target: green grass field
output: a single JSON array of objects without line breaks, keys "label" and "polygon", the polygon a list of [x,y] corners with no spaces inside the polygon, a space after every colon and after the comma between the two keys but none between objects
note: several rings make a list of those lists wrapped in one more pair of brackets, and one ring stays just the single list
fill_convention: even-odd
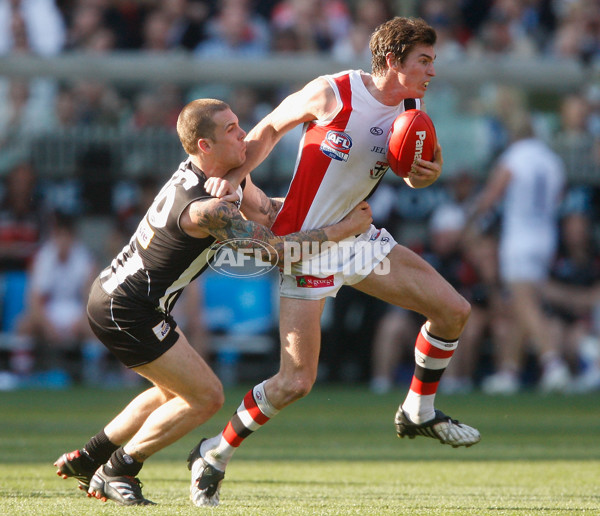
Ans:
[{"label": "green grass field", "polygon": [[138,514],[165,515],[444,515],[600,515],[600,395],[573,396],[542,396],[531,393],[507,398],[478,395],[446,397],[439,395],[437,405],[449,414],[481,429],[482,442],[470,449],[445,447],[430,439],[400,440],[395,435],[391,419],[404,391],[377,397],[363,388],[317,386],[310,396],[290,407],[244,443],[229,466],[221,495],[222,505],[216,509],[194,507],[188,499],[189,475],[184,459],[199,438],[219,432],[247,389],[227,389],[227,404],[212,421],[150,459],[140,474],[146,496],[160,505],[149,507],[123,507],[89,498],[75,488],[76,481],[58,478],[51,463],[62,453],[81,446],[135,394],[136,390],[95,392],[81,388],[63,391],[26,391],[0,392],[0,515],[105,515]]}]

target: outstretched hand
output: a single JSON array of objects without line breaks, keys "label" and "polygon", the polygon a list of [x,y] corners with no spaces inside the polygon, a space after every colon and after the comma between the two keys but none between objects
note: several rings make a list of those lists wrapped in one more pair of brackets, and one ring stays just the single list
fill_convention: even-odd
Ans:
[{"label": "outstretched hand", "polygon": [[237,193],[236,189],[228,180],[218,177],[209,177],[204,185],[205,190],[212,196],[229,202],[234,202],[239,201],[239,196]]}]

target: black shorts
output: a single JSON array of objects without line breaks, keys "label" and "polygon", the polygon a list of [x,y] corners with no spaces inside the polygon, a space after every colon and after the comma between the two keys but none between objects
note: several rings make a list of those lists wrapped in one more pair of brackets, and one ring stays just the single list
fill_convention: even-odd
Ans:
[{"label": "black shorts", "polygon": [[135,302],[123,296],[111,296],[104,291],[97,278],[92,285],[87,307],[88,318],[91,328],[100,341],[126,366],[131,368],[150,363],[162,355],[175,344],[179,336],[175,329],[177,325],[173,318],[150,306],[146,306]]}]

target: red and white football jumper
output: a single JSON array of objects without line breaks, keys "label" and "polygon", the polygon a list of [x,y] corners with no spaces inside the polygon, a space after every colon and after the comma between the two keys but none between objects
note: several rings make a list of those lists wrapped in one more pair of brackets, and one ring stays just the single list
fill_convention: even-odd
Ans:
[{"label": "red and white football jumper", "polygon": [[[389,167],[386,156],[386,144],[388,132],[397,116],[405,110],[405,103],[389,106],[380,103],[367,89],[362,79],[363,71],[353,70],[325,76],[338,100],[337,109],[325,120],[311,121],[304,125],[294,176],[282,207],[272,227],[274,233],[282,235],[302,230],[319,228],[339,222],[354,207],[372,193]],[[410,107],[421,108],[419,99],[410,99]]]}]

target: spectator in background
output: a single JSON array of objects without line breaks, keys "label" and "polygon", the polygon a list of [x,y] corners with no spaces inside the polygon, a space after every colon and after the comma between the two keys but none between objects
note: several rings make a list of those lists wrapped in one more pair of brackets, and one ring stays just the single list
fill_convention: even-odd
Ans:
[{"label": "spectator in background", "polygon": [[[594,306],[596,302],[596,292],[600,292],[600,256],[592,233],[593,223],[588,203],[589,197],[583,191],[573,190],[565,203],[566,210],[561,220],[561,227],[559,252],[551,270],[551,277],[544,291],[544,298],[552,325],[552,332],[561,344],[565,355],[569,360],[571,370],[578,376],[573,385],[574,390],[584,391],[600,388],[600,363],[589,359],[584,348],[590,339],[598,339],[594,325]],[[574,202],[578,199],[585,198],[585,204]]]},{"label": "spectator in background", "polygon": [[594,137],[592,132],[594,112],[587,96],[578,92],[574,92],[565,96],[562,100],[560,106],[560,125],[553,138],[553,145],[555,149],[568,157],[568,166],[570,171],[576,172],[579,177],[591,177],[595,174],[596,168],[594,161]]},{"label": "spectator in background", "polygon": [[131,120],[131,125],[134,130],[152,129],[163,129],[168,127],[173,128],[172,121],[168,115],[168,110],[158,90],[149,88],[136,94],[134,101],[134,110]]},{"label": "spectator in background", "polygon": [[343,38],[337,41],[333,47],[331,53],[333,57],[341,61],[352,62],[359,61],[367,62],[370,57],[369,41],[372,30],[367,27],[367,25],[359,21],[355,23],[351,26],[347,35]]},{"label": "spectator in background", "polygon": [[44,56],[56,55],[62,50],[66,37],[63,17],[54,0],[1,0],[0,5],[0,55],[22,51]]},{"label": "spectator in background", "polygon": [[[29,162],[21,162],[12,168],[5,178],[0,199],[0,331],[8,344],[9,352],[9,368],[17,375],[28,372],[32,365],[32,351],[30,343],[18,338],[15,333],[17,322],[26,305],[26,293],[28,281],[28,269],[44,235],[45,215],[37,186],[37,179],[35,171]],[[17,385],[17,377],[13,376],[14,384]]]},{"label": "spectator in background", "polygon": [[66,47],[67,50],[84,50],[89,47],[94,36],[104,30],[109,30],[104,23],[104,12],[101,6],[97,3],[83,2],[78,2],[72,12],[68,29]]},{"label": "spectator in background", "polygon": [[511,118],[514,113],[527,111],[527,101],[525,93],[523,89],[511,85],[501,84],[488,84],[483,86],[483,90],[480,97],[484,104],[486,129],[489,134],[486,139],[489,145],[489,154],[491,158],[495,158],[503,152],[510,143],[510,136],[507,129],[511,123]]},{"label": "spectator in background", "polygon": [[[1,162],[24,158],[28,151],[27,145],[31,134],[47,128],[51,120],[52,105],[56,90],[54,81],[44,78],[31,79],[2,77],[0,81],[0,152],[0,168],[3,168]],[[49,56],[59,53],[64,43],[64,25],[62,17],[53,0],[1,0],[0,5],[0,55],[15,54],[33,54]]]},{"label": "spectator in background", "polygon": [[[35,258],[31,270],[31,279],[26,309],[18,324],[18,333],[35,344],[37,365],[47,369],[68,367],[70,376],[92,383],[97,383],[99,368],[98,360],[104,349],[93,335],[89,327],[85,308],[90,285],[96,270],[91,254],[77,238],[74,219],[70,216],[55,212],[50,238],[43,244]],[[92,362],[82,364],[72,360],[81,354]]]},{"label": "spectator in background", "polygon": [[583,95],[577,93],[573,93],[566,96],[562,101],[560,107],[560,118],[561,126],[558,134],[558,138],[566,141],[568,145],[575,144],[588,134],[588,115],[590,111],[590,106],[586,99]]},{"label": "spectator in background", "polygon": [[59,89],[55,100],[54,113],[52,125],[52,130],[61,130],[74,128],[78,122],[78,106],[72,86],[66,85],[62,85]]},{"label": "spectator in background", "polygon": [[43,236],[45,216],[37,187],[37,176],[30,162],[21,162],[13,167],[5,178],[0,203],[0,271],[26,271],[29,266]]},{"label": "spectator in background", "polygon": [[358,0],[352,3],[354,14],[353,18],[355,22],[359,22],[365,24],[372,33],[375,29],[380,25],[392,17],[393,17],[393,11],[392,2],[389,0]]},{"label": "spectator in background", "polygon": [[29,142],[32,137],[45,131],[52,125],[52,114],[55,95],[55,86],[53,82],[46,79],[35,79],[29,80],[18,78],[0,78],[0,170],[27,157],[29,153]]},{"label": "spectator in background", "polygon": [[270,52],[277,54],[285,54],[301,52],[302,50],[302,44],[300,36],[293,27],[275,29],[271,35]]},{"label": "spectator in background", "polygon": [[183,93],[181,89],[178,85],[171,83],[164,83],[159,85],[150,85],[136,93],[133,97],[133,111],[123,118],[123,127],[131,128],[134,131],[139,131],[147,129],[156,131],[163,130],[175,132],[177,116],[180,111],[183,104]]},{"label": "spectator in background", "polygon": [[160,7],[169,23],[168,37],[167,41],[170,48],[178,48],[191,51],[204,39],[205,23],[210,13],[209,6],[204,2],[191,0],[165,0]]},{"label": "spectator in background", "polygon": [[502,58],[530,58],[537,54],[536,46],[531,38],[521,30],[515,30],[514,21],[511,17],[511,13],[507,6],[500,4],[495,4],[488,16],[480,27],[476,37],[471,39],[467,45],[467,52],[469,56],[481,58],[491,58],[495,57]]},{"label": "spectator in background", "polygon": [[539,385],[543,391],[562,390],[566,388],[570,379],[568,367],[560,353],[543,310],[540,295],[540,288],[547,280],[551,263],[556,251],[558,231],[558,212],[565,180],[563,162],[545,143],[535,137],[529,115],[516,111],[509,127],[512,143],[498,160],[472,213],[473,217],[483,214],[503,200],[499,255],[500,278],[510,297],[513,334],[497,351],[496,373],[485,380],[482,386],[488,393],[510,393],[519,389],[523,370],[522,355],[525,339],[530,339],[536,352],[542,373]]},{"label": "spectator in background", "polygon": [[420,4],[420,12],[422,17],[435,28],[438,35],[438,39],[436,49],[437,59],[441,61],[449,61],[461,58],[464,54],[464,49],[459,39],[460,17],[455,4],[440,0],[426,0]]},{"label": "spectator in background", "polygon": [[280,30],[293,28],[300,39],[302,51],[325,52],[331,50],[337,42],[347,36],[352,24],[352,19],[346,3],[341,0],[283,0],[274,7],[272,12],[271,25],[274,30]]},{"label": "spectator in background", "polygon": [[237,57],[261,57],[267,54],[270,47],[270,29],[265,21],[260,17],[254,14],[249,0],[220,0],[217,15],[208,21],[206,27],[206,38],[195,49],[196,56],[204,58]]},{"label": "spectator in background", "polygon": [[592,84],[588,86],[585,97],[589,104],[590,108],[588,123],[589,130],[593,137],[598,141],[600,141],[600,84]]},{"label": "spectator in background", "polygon": [[73,85],[73,93],[77,101],[78,124],[86,126],[116,127],[121,123],[125,106],[124,100],[114,86],[100,81],[88,79],[80,79]]},{"label": "spectator in background", "polygon": [[353,7],[353,21],[347,33],[335,41],[332,50],[332,54],[335,58],[348,61],[353,60],[361,60],[368,61],[371,55],[369,47],[370,34],[381,24],[392,17],[392,10],[388,0],[359,0]]},{"label": "spectator in background", "polygon": [[559,12],[560,22],[555,34],[550,51],[552,55],[563,58],[573,58],[578,59],[587,64],[600,57],[600,5],[594,0],[576,0],[569,2],[562,2]]},{"label": "spectator in background", "polygon": [[163,10],[153,10],[145,18],[143,24],[143,34],[142,51],[154,53],[162,53],[174,50],[173,43],[170,37],[171,27],[171,20]]}]

